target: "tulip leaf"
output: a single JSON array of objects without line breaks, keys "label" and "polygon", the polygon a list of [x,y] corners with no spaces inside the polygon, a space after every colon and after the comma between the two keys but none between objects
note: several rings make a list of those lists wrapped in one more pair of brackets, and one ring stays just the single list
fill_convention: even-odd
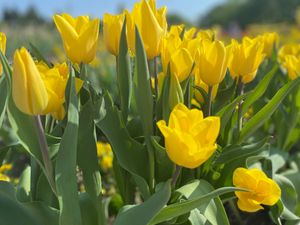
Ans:
[{"label": "tulip leaf", "polygon": [[0,92],[1,90],[0,97],[0,127],[1,127],[3,122],[6,110],[8,94],[9,92],[8,83],[6,81],[5,76],[7,75],[4,75],[0,77]]},{"label": "tulip leaf", "polygon": [[155,193],[147,200],[143,203],[139,205],[128,205],[122,208],[118,215],[114,224],[115,225],[148,225],[152,218],[156,216],[159,212],[167,203],[168,202],[171,195],[171,180],[168,180],[168,181],[161,185],[160,189]]},{"label": "tulip leaf", "polygon": [[77,148],[77,142],[78,134],[79,119],[78,110],[78,102],[75,89],[75,77],[74,70],[70,65],[70,74],[66,90],[67,118],[67,125],[63,134],[56,160],[55,174],[57,193],[59,202],[60,210],[60,225],[82,225],[81,219],[77,186],[76,170]]},{"label": "tulip leaf", "polygon": [[233,192],[238,190],[245,191],[245,190],[233,187],[224,187],[217,189],[208,193],[189,200],[184,201],[175,203],[167,206],[162,209],[151,221],[148,225],[154,225],[171,219],[175,217],[177,217],[191,211],[192,210],[199,207],[205,202],[209,201],[219,196],[224,194]]},{"label": "tulip leaf", "polygon": [[[204,201],[196,208],[198,209],[198,213],[202,214],[209,222],[210,224],[215,225],[221,224],[224,225],[229,225],[229,223],[225,210],[221,201],[219,197],[215,197],[217,198],[206,200],[208,201]],[[213,186],[206,181],[204,180],[196,180],[192,182],[176,190],[176,191],[184,196],[189,200],[191,200],[209,193],[213,191],[214,190]]]},{"label": "tulip leaf", "polygon": [[15,225],[19,224],[26,225],[58,225],[58,210],[51,208],[47,206],[41,202],[30,202],[22,203],[17,200],[15,196],[15,190],[13,186],[8,182],[0,181],[0,205],[2,206],[0,212],[0,225]]},{"label": "tulip leaf", "polygon": [[132,88],[131,66],[130,62],[130,58],[128,50],[126,34],[126,19],[125,17],[124,23],[122,29],[119,46],[119,54],[117,57],[117,76],[121,103],[121,110],[123,115],[124,121],[125,122],[127,122],[128,113],[130,104]]},{"label": "tulip leaf", "polygon": [[271,117],[271,116],[281,103],[286,96],[297,86],[299,86],[300,82],[300,78],[297,78],[296,80],[290,81],[278,90],[278,91],[268,103],[258,112],[245,124],[241,131],[240,137],[239,138],[239,142],[241,142],[245,139],[247,138],[260,127],[264,124],[265,121]]},{"label": "tulip leaf", "polygon": [[[90,98],[81,108],[79,116],[79,126],[77,146],[78,150],[77,151],[78,164],[82,171],[85,188],[87,193],[93,201],[93,205],[97,213],[98,217],[98,223],[94,224],[103,224],[104,216],[102,207],[101,184],[101,177],[99,169],[97,154],[96,139],[95,135],[94,114],[93,104]],[[82,92],[86,90],[83,88]]]},{"label": "tulip leaf", "polygon": [[142,40],[137,28],[137,26],[135,30],[136,50],[135,66],[134,77],[134,90],[136,102],[137,109],[142,122],[145,137],[148,138],[153,135],[153,99],[151,87],[151,83],[148,66],[147,59]]},{"label": "tulip leaf", "polygon": [[269,86],[270,83],[274,76],[278,70],[278,64],[276,64],[271,70],[259,83],[255,88],[255,89],[251,91],[243,103],[242,110],[242,115],[243,115],[248,111],[249,107],[263,95]]},{"label": "tulip leaf", "polygon": [[131,138],[122,119],[121,115],[117,108],[114,106],[110,95],[106,91],[100,110],[100,114],[99,119],[96,120],[96,124],[102,131],[108,139],[112,147],[113,152],[117,159],[120,166],[129,172],[137,178],[138,185],[144,197],[149,196],[146,180],[144,180],[148,178],[149,171],[149,164],[146,150],[144,145],[138,142]]}]

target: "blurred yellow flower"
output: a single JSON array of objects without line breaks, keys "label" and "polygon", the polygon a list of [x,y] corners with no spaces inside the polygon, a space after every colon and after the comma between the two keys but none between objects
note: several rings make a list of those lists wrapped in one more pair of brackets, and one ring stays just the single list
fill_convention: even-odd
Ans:
[{"label": "blurred yellow flower", "polygon": [[197,109],[189,109],[180,102],[171,112],[168,124],[163,120],[158,121],[157,124],[165,139],[165,145],[168,156],[175,164],[188,168],[196,168],[208,160],[215,151],[217,147],[216,140],[219,134],[220,126],[220,117],[209,117],[203,118],[203,112]]},{"label": "blurred yellow flower", "polygon": [[[4,55],[6,51],[6,35],[2,32],[0,32],[0,50]],[[0,76],[2,75],[3,71],[2,65],[0,61]]]},{"label": "blurred yellow flower", "polygon": [[211,86],[219,84],[224,78],[226,73],[228,62],[228,55],[227,50],[224,45],[221,41],[211,41],[205,38],[201,43],[198,53],[196,57],[196,71],[197,69],[201,80],[208,85]]},{"label": "blurred yellow flower", "polygon": [[264,44],[264,48],[263,52],[267,57],[271,57],[273,52],[273,49],[276,48],[277,43],[278,45],[279,38],[278,34],[275,32],[271,32],[273,33],[265,33],[259,37]]},{"label": "blurred yellow flower", "polygon": [[111,155],[105,155],[101,158],[100,163],[100,165],[102,169],[107,170],[111,168],[112,168],[113,158]]},{"label": "blurred yellow flower", "polygon": [[300,56],[297,57],[293,55],[287,55],[285,58],[283,65],[285,69],[286,67],[287,73],[288,75],[291,80],[293,80],[300,76]]},{"label": "blurred yellow flower", "polygon": [[5,181],[9,182],[10,180],[10,178],[6,175],[3,173],[9,170],[11,170],[12,166],[11,164],[2,164],[4,165],[0,166],[0,181]]},{"label": "blurred yellow flower", "polygon": [[253,169],[237,168],[233,174],[233,182],[234,186],[241,188],[249,189],[249,192],[245,192],[237,191],[235,193],[238,199],[237,203],[240,210],[248,212],[255,212],[263,208],[262,204],[263,205],[267,205],[271,206],[277,203],[280,198],[281,194],[281,190],[275,181],[267,177],[264,172],[258,169],[254,168]]},{"label": "blurred yellow flower", "polygon": [[127,20],[127,27],[128,41],[131,51],[135,53],[135,25],[136,25],[141,36],[148,59],[152,59],[160,54],[160,47],[162,39],[165,36],[167,28],[166,15],[166,7],[161,8],[157,10],[155,4],[155,0],[142,0],[141,2],[135,3],[133,10],[131,14],[127,11],[125,11],[126,16]]},{"label": "blurred yellow flower", "polygon": [[116,56],[119,54],[119,46],[122,28],[124,22],[125,14],[126,13],[124,13],[117,15],[113,15],[106,13],[105,12],[103,19],[103,30],[104,40],[106,47],[110,53]]},{"label": "blurred yellow flower", "polygon": [[77,63],[84,63],[88,64],[95,58],[98,42],[99,32],[99,28],[100,20],[98,19],[90,20],[88,16],[81,16],[74,18],[70,15],[65,13],[61,15],[54,15],[53,19],[60,34],[63,41],[64,47],[67,55],[71,60],[72,62]]},{"label": "blurred yellow flower", "polygon": [[113,157],[112,149],[110,144],[108,143],[101,142],[97,142],[97,155],[100,161],[100,165],[102,169],[106,170],[111,168],[112,167]]},{"label": "blurred yellow flower", "polygon": [[296,43],[288,43],[290,44],[286,44],[281,47],[278,52],[278,60],[280,63],[284,63],[285,59],[287,55],[292,55],[297,57],[300,56],[300,44]]},{"label": "blurred yellow flower", "polygon": [[264,48],[264,44],[259,38],[255,38],[251,39],[248,37],[244,37],[240,45],[236,40],[232,40],[231,44],[227,47],[229,54],[229,62],[228,66],[232,77],[234,79],[240,76],[243,83],[249,83],[255,78],[258,68],[264,59],[265,55],[263,52]]}]

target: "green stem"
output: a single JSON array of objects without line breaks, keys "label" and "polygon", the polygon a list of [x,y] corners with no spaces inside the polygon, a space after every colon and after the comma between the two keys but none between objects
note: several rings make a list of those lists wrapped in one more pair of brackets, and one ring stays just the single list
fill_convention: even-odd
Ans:
[{"label": "green stem", "polygon": [[181,172],[182,168],[181,166],[176,165],[174,173],[172,177],[172,180],[171,185],[173,189],[174,189],[179,176]]},{"label": "green stem", "polygon": [[52,189],[55,194],[56,194],[55,181],[54,183],[53,174],[53,168],[49,153],[44,131],[41,121],[40,116],[35,116],[35,122],[37,130],[39,144],[42,155],[43,161],[45,168],[45,174]]},{"label": "green stem", "polygon": [[146,142],[148,154],[149,164],[149,186],[151,193],[153,193],[155,188],[155,163],[154,150],[151,143],[150,138],[146,138]]},{"label": "green stem", "polygon": [[154,80],[155,82],[154,81],[155,88],[155,92],[156,100],[157,102],[159,92],[158,87],[158,74],[157,61],[157,57],[154,57],[153,61],[154,71],[153,69],[154,73]]},{"label": "green stem", "polygon": [[[243,117],[242,112],[243,100],[240,100],[238,104],[238,119],[237,123],[238,123],[237,125],[238,129],[238,133],[239,135],[241,131],[243,126]],[[240,77],[237,85],[237,92],[236,96],[239,96],[243,94],[244,90],[244,83],[243,83],[241,78]]]},{"label": "green stem", "polygon": [[209,86],[208,89],[208,96],[207,107],[206,116],[211,116],[212,112],[212,96],[213,86]]}]

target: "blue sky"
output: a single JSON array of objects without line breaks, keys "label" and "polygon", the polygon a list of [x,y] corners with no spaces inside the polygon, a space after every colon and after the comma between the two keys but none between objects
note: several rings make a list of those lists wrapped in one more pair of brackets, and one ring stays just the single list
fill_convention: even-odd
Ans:
[{"label": "blue sky", "polygon": [[[131,9],[133,5],[137,0],[0,0],[0,13],[5,8],[16,8],[21,11],[25,11],[29,6],[33,6],[38,9],[41,14],[49,18],[55,13],[60,12],[66,12],[71,14],[75,16],[83,14],[88,14],[94,16],[102,17],[103,13],[107,12],[110,13],[116,13],[119,7],[123,6],[129,9]],[[201,15],[202,15],[214,6],[221,3],[225,2],[227,0],[157,0],[158,6],[166,5],[168,8],[168,12],[173,13],[178,13],[187,19],[193,22]]]}]

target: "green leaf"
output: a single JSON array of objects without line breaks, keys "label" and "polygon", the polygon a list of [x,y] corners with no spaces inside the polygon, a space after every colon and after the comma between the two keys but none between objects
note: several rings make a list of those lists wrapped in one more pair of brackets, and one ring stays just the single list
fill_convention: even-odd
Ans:
[{"label": "green leaf", "polygon": [[166,221],[184,214],[194,209],[199,207],[204,202],[206,202],[217,197],[221,195],[239,190],[243,191],[245,190],[233,187],[224,187],[217,189],[209,193],[190,200],[188,200],[169,205],[161,210],[151,221],[148,225],[152,225],[160,223]]},{"label": "green leaf", "polygon": [[83,174],[83,178],[86,191],[92,200],[95,209],[98,216],[98,222],[93,224],[103,224],[105,219],[102,207],[101,184],[101,176],[98,163],[96,142],[97,142],[95,135],[94,114],[93,104],[90,98],[81,108],[79,116],[79,126],[77,146],[77,152],[78,164],[81,169]]},{"label": "green leaf", "polygon": [[241,142],[245,139],[247,138],[260,127],[263,125],[266,120],[268,120],[281,103],[284,98],[297,86],[298,86],[300,82],[300,78],[298,78],[294,80],[289,82],[279,89],[278,91],[270,101],[258,112],[245,124],[242,130],[239,138],[239,142]]},{"label": "green leaf", "polygon": [[251,91],[243,103],[242,111],[242,115],[244,115],[248,110],[251,105],[260,98],[261,98],[267,89],[271,81],[276,73],[278,69],[278,64],[276,64],[271,70],[258,84],[253,91]]},{"label": "green leaf", "polygon": [[168,181],[164,183],[160,189],[147,200],[143,203],[139,205],[128,205],[122,208],[118,215],[114,224],[115,225],[148,225],[151,220],[167,203],[170,197],[171,193],[171,180],[168,180]]},{"label": "green leaf", "polygon": [[[210,224],[214,225],[218,225],[220,224],[225,225],[229,225],[229,223],[225,210],[221,201],[219,197],[215,197],[217,198],[206,200],[208,201],[203,201],[197,208],[202,215],[208,220]],[[184,196],[189,200],[195,199],[199,197],[214,191],[214,190],[213,186],[206,181],[204,180],[196,180],[176,190],[176,192],[178,192]]]},{"label": "green leaf", "polygon": [[[28,165],[22,173],[19,179],[19,182],[17,186],[16,198],[20,201],[23,202],[29,202],[30,200],[30,190],[31,180],[30,182],[31,176],[31,169]],[[50,192],[51,193],[52,193],[51,189]]]},{"label": "green leaf", "polygon": [[16,225],[20,224],[25,225],[58,225],[58,211],[45,205],[41,202],[34,202],[22,203],[16,200],[14,187],[10,183],[6,182],[0,181],[0,205],[2,206],[0,212],[0,225]]},{"label": "green leaf", "polygon": [[[89,194],[87,193],[81,193],[79,197],[80,203],[80,207],[82,219],[82,225],[88,225],[105,224],[103,223],[99,223],[98,214],[94,204],[95,203],[95,199],[91,198]],[[104,217],[103,219],[105,219]]]},{"label": "green leaf", "polygon": [[145,146],[131,138],[122,119],[121,115],[117,108],[113,104],[112,100],[109,94],[106,92],[102,101],[100,108],[100,113],[99,117],[96,121],[96,125],[98,126],[108,139],[112,147],[112,149],[121,167],[137,177],[138,184],[144,198],[149,197],[149,190],[145,191],[148,189],[146,179],[148,179],[149,173],[149,165],[147,153]]},{"label": "green leaf", "polygon": [[130,104],[132,88],[131,66],[130,62],[130,58],[128,50],[126,34],[126,18],[125,18],[122,29],[119,46],[119,54],[117,57],[117,75],[119,90],[119,94],[121,102],[121,111],[123,115],[124,123],[125,121],[126,124],[128,115]]},{"label": "green leaf", "polygon": [[62,138],[56,161],[55,175],[57,192],[59,202],[60,210],[60,225],[81,225],[82,223],[81,219],[78,195],[77,186],[76,170],[77,148],[78,128],[79,121],[78,110],[78,102],[75,89],[75,77],[74,70],[70,65],[70,74],[66,91],[66,101],[68,109],[67,120],[67,125]]},{"label": "green leaf", "polygon": [[5,79],[6,74],[3,74],[0,78],[0,127],[2,127],[2,125],[4,118],[6,110],[8,95],[10,90],[9,89],[8,84],[6,78]]},{"label": "green leaf", "polygon": [[147,59],[142,40],[137,27],[135,28],[136,52],[135,64],[134,79],[134,90],[136,102],[137,109],[142,122],[145,137],[148,138],[153,135],[153,100],[151,87],[151,83],[148,66]]}]

